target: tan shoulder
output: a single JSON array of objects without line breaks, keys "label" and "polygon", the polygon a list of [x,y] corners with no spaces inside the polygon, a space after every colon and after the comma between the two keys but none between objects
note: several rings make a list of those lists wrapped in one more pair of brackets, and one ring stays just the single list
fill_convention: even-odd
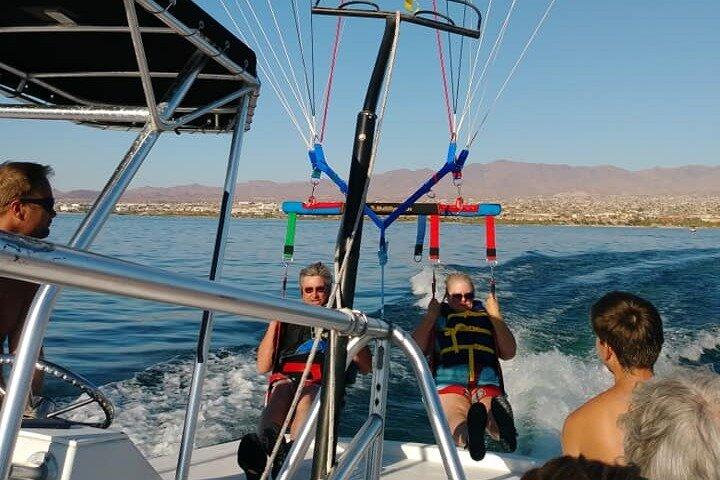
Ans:
[{"label": "tan shoulder", "polygon": [[592,431],[592,427],[604,414],[603,404],[605,403],[604,396],[606,392],[604,392],[592,398],[572,412],[567,418],[564,423],[562,433],[562,439],[563,451],[565,454],[577,456],[582,449],[581,444],[583,439],[587,437],[588,431]]},{"label": "tan shoulder", "polygon": [[575,410],[571,413],[567,417],[564,424],[563,431],[580,427],[581,425],[585,423],[591,409],[589,402],[582,405]]},{"label": "tan shoulder", "polygon": [[577,420],[597,413],[597,410],[601,410],[603,408],[602,405],[607,402],[608,398],[608,391],[605,391],[588,400],[582,405],[570,414],[569,418],[573,417]]},{"label": "tan shoulder", "polygon": [[579,456],[581,449],[581,444],[582,432],[586,430],[586,423],[587,415],[585,411],[586,405],[583,405],[571,413],[566,419],[563,425],[561,436],[562,448],[564,454],[566,455]]}]

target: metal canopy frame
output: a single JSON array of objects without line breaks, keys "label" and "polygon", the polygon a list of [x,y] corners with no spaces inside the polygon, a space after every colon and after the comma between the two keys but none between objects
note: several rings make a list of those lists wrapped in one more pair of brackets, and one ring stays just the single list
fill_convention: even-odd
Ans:
[{"label": "metal canopy frame", "polygon": [[[34,64],[28,61],[24,69],[11,63],[18,57],[4,58],[4,50],[0,49],[0,94],[22,100],[22,104],[0,105],[0,118],[62,120],[68,120],[103,128],[142,129],[150,118],[158,130],[216,133],[233,131],[236,119],[235,108],[222,108],[244,95],[251,94],[243,129],[250,130],[260,84],[255,74],[255,55],[231,33],[218,24],[202,28],[209,19],[199,18],[197,27],[189,25],[174,15],[176,11],[185,15],[202,11],[189,0],[113,0],[113,9],[124,8],[128,24],[81,24],[81,14],[64,13],[76,8],[85,13],[96,7],[101,12],[110,5],[95,1],[41,0],[42,7],[25,7],[20,0],[10,0],[8,18],[15,20],[14,16],[32,10],[35,16],[21,25],[2,25],[4,18],[0,17],[0,42],[20,44],[15,50],[23,51],[24,42],[36,50],[34,36],[45,36],[44,42],[58,41],[73,45],[84,40],[68,40],[89,36],[96,41],[112,40],[112,48],[115,52],[125,44],[133,46],[137,68],[129,69],[125,58],[116,64],[91,61],[93,54],[103,55],[96,45],[81,54],[73,52],[72,68],[54,63],[55,69],[33,68]],[[173,80],[183,76],[193,59],[211,63],[194,73],[177,105],[169,109],[183,116],[161,115],[168,106],[156,101],[155,94],[174,89]],[[160,47],[167,46],[169,41],[189,52],[184,67],[181,62],[173,67],[168,61],[162,62],[159,69],[151,67],[163,53]],[[135,89],[142,84],[143,98],[132,97],[126,91]],[[237,58],[240,44],[248,58]],[[147,36],[152,42],[150,50],[142,43]],[[91,18],[98,23],[118,22],[117,17],[101,22]],[[235,55],[231,55],[229,37],[234,44]],[[54,12],[61,12],[61,17],[53,19]]]}]

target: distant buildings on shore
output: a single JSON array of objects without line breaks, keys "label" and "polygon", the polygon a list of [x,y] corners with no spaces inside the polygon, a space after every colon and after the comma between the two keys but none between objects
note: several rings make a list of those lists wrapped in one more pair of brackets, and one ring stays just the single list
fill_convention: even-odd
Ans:
[{"label": "distant buildings on shore", "polygon": [[[665,197],[627,196],[596,197],[584,195],[557,195],[549,197],[539,197],[523,198],[502,202],[503,212],[499,219],[502,223],[519,224],[611,225],[701,226],[720,227],[720,197],[697,197],[687,196]],[[219,203],[119,203],[114,211],[118,214],[145,215],[213,216],[219,213]],[[278,202],[262,202],[240,201],[233,204],[232,213],[233,217],[252,218],[284,218]],[[90,208],[90,204],[61,202],[56,207],[59,212],[83,212]]]}]

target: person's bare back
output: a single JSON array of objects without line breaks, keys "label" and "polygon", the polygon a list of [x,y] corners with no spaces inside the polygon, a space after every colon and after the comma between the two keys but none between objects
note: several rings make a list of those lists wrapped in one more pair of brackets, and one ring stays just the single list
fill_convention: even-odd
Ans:
[{"label": "person's bare back", "polygon": [[627,412],[630,400],[631,390],[616,385],[593,398],[572,413],[566,421],[562,434],[563,450],[566,454],[577,457],[582,455],[588,459],[601,461],[608,464],[625,464],[623,454],[622,431],[618,425],[618,419],[620,415]]}]

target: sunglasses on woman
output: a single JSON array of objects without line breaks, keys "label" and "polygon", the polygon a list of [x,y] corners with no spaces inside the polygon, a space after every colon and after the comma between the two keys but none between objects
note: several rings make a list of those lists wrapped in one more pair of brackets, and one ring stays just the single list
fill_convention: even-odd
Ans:
[{"label": "sunglasses on woman", "polygon": [[474,292],[469,292],[465,293],[460,293],[448,294],[448,297],[453,300],[457,301],[468,300],[473,300],[475,295]]},{"label": "sunglasses on woman", "polygon": [[304,287],[302,291],[306,294],[319,293],[321,294],[326,292],[326,286],[319,286],[315,287]]}]

